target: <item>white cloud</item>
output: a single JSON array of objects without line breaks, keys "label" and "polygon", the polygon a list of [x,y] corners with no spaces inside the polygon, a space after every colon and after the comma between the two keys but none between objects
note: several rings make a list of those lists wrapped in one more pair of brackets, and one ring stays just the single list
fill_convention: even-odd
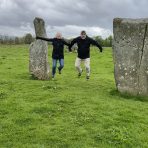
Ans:
[{"label": "white cloud", "polygon": [[114,17],[130,17],[134,18],[147,17],[148,11],[147,7],[148,1],[146,0],[115,0],[74,0],[34,0],[0,0],[0,34],[18,35],[22,35],[27,32],[34,33],[33,24],[33,19],[36,17],[42,17],[45,21],[47,25],[47,31],[53,36],[56,31],[60,30],[66,37],[73,36],[77,36],[81,30],[86,30],[90,36],[97,35],[102,35],[103,37],[108,36],[108,34],[112,33],[112,21]]},{"label": "white cloud", "polygon": [[63,36],[68,38],[71,37],[75,37],[79,36],[81,31],[84,30],[87,32],[87,35],[92,37],[93,36],[97,36],[99,35],[105,38],[106,37],[112,34],[112,33],[109,29],[105,29],[98,27],[87,27],[81,26],[71,25],[68,25],[64,26],[58,26],[50,27],[52,26],[47,26],[47,36],[51,37],[55,37],[53,36],[57,33],[55,32],[60,32],[64,35]]}]

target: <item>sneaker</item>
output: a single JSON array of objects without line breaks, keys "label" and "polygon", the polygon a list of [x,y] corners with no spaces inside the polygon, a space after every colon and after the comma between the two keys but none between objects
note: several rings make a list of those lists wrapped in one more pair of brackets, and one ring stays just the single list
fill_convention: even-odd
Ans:
[{"label": "sneaker", "polygon": [[89,80],[90,76],[86,76],[86,79]]},{"label": "sneaker", "polygon": [[58,67],[58,71],[60,75],[61,73],[61,71]]},{"label": "sneaker", "polygon": [[83,71],[82,69],[81,73],[78,73],[78,77],[80,77]]},{"label": "sneaker", "polygon": [[61,74],[61,70],[59,70],[59,74]]}]

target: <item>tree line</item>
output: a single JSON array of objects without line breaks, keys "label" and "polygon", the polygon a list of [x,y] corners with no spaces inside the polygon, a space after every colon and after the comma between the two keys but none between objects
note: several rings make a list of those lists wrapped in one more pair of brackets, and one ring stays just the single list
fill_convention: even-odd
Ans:
[{"label": "tree line", "polygon": [[[28,44],[32,43],[35,39],[36,38],[31,35],[33,34],[28,33],[26,34],[22,37],[13,37],[4,35],[0,35],[0,44]],[[106,47],[110,47],[112,46],[112,42],[113,38],[110,34],[110,36],[104,39],[100,36],[94,36],[93,38],[103,46]]]},{"label": "tree line", "polygon": [[30,44],[31,43],[36,39],[29,33],[25,34],[24,36],[20,37],[16,37],[4,35],[0,35],[0,44]]}]

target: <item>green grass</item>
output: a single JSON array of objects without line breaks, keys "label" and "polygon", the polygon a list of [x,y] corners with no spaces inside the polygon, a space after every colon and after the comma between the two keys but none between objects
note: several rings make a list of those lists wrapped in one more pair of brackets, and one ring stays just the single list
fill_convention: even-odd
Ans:
[{"label": "green grass", "polygon": [[[111,48],[106,48],[102,54],[98,52],[98,48],[92,48],[91,53],[91,77],[89,81],[86,81],[84,72],[81,78],[77,78],[77,74],[75,70],[74,63],[76,57],[76,53],[68,54],[70,53],[65,52],[65,66],[62,75],[57,74],[55,81],[50,80],[48,81],[32,80],[28,72],[28,46],[24,45],[11,46],[9,45],[0,45],[0,147],[5,148],[5,147],[24,148],[89,148],[93,147],[106,148],[111,147],[140,148],[144,148],[148,147],[148,99],[143,97],[134,97],[126,95],[122,95],[117,92],[115,86],[113,72],[113,67],[112,52]],[[51,67],[51,48],[49,47],[49,61]]]}]

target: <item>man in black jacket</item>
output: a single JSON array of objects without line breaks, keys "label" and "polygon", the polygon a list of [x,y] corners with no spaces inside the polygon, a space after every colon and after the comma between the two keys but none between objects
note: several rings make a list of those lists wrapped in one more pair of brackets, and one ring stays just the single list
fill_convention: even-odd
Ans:
[{"label": "man in black jacket", "polygon": [[53,61],[52,66],[52,78],[56,77],[55,76],[57,63],[58,59],[59,61],[60,66],[58,67],[59,73],[60,75],[61,73],[62,68],[63,70],[64,64],[64,45],[70,46],[69,45],[69,44],[62,39],[62,35],[61,33],[57,33],[55,38],[50,38],[36,37],[36,39],[39,39],[47,41],[52,42],[53,47],[52,56],[52,63]]},{"label": "man in black jacket", "polygon": [[78,72],[78,76],[80,77],[82,73],[81,62],[84,61],[84,63],[86,70],[86,79],[89,79],[90,75],[90,46],[91,44],[97,46],[100,50],[101,53],[103,49],[102,49],[101,45],[100,45],[93,39],[87,36],[85,31],[81,31],[81,32],[80,36],[72,40],[71,45],[70,43],[69,49],[71,52],[71,48],[76,42],[78,46],[78,55],[75,62],[75,66]]}]

